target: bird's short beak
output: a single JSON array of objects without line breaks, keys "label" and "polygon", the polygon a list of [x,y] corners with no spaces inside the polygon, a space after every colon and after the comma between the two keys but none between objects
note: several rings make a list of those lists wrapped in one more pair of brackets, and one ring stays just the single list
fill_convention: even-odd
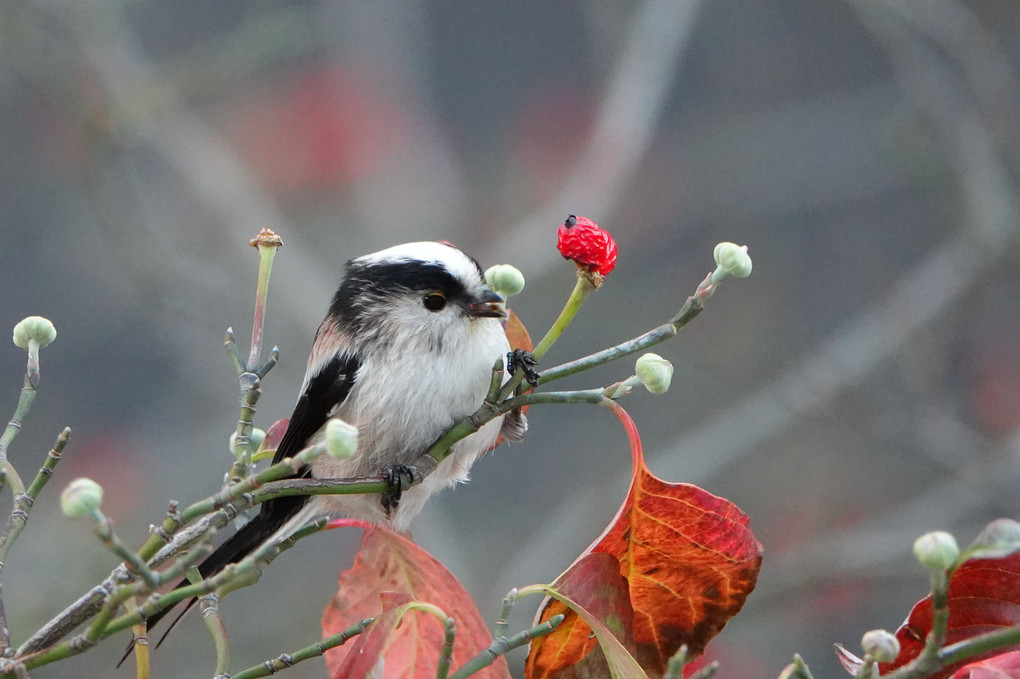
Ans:
[{"label": "bird's short beak", "polygon": [[480,300],[468,305],[467,310],[468,315],[473,318],[487,317],[494,318],[506,318],[505,302],[499,295],[490,290],[486,291]]}]

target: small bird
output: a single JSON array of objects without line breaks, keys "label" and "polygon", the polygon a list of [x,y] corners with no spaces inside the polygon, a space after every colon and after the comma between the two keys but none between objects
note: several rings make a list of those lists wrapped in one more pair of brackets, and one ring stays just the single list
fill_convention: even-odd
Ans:
[{"label": "small bird", "polygon": [[[365,519],[403,532],[433,493],[467,479],[470,467],[481,454],[495,445],[500,434],[508,441],[520,441],[527,427],[523,415],[516,412],[494,419],[454,445],[449,455],[420,483],[401,493],[399,477],[453,424],[475,411],[484,402],[495,362],[511,349],[500,320],[506,316],[503,300],[485,283],[479,262],[448,243],[415,241],[353,259],[346,264],[344,277],[315,336],[297,403],[274,457],[274,464],[321,440],[326,422],[336,416],[358,428],[358,448],[351,458],[339,460],[323,454],[293,477],[346,478],[385,474],[394,490],[383,495],[327,495],[282,497],[262,503],[260,512],[211,554],[198,568],[205,578],[238,561],[268,540],[281,540],[316,518],[331,516]],[[148,619],[149,630],[170,610],[164,609]]]}]

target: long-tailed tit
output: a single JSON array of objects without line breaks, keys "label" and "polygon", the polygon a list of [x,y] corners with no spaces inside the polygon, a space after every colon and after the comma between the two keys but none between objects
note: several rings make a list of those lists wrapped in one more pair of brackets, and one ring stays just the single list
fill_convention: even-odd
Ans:
[{"label": "long-tailed tit", "polygon": [[[359,443],[355,456],[340,461],[324,454],[296,476],[343,478],[390,474],[412,465],[454,423],[475,411],[485,399],[494,363],[509,352],[509,344],[500,321],[505,315],[502,299],[486,285],[478,262],[450,244],[416,241],[352,259],[314,340],[300,394],[287,430],[275,454],[275,463],[322,439],[325,422],[336,416],[359,428]],[[390,495],[328,495],[283,497],[263,503],[260,513],[208,557],[198,569],[205,578],[244,557],[267,540],[281,540],[313,519],[328,515],[358,518],[404,530],[434,492],[466,480],[472,463],[496,442],[501,432],[506,440],[520,440],[526,427],[522,414],[496,418],[454,445],[450,454],[419,484]],[[148,619],[150,628],[166,613],[166,609]]]}]

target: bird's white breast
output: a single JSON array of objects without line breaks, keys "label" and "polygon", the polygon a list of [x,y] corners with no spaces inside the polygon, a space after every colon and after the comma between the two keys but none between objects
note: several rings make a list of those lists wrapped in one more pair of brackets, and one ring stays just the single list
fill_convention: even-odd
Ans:
[{"label": "bird's white breast", "polygon": [[[480,318],[475,320],[461,319],[467,332],[446,332],[441,347],[424,354],[413,333],[396,334],[392,341],[364,354],[352,390],[337,412],[337,416],[359,428],[359,446],[357,454],[348,460],[339,460],[323,455],[313,463],[313,475],[320,478],[339,478],[377,475],[388,466],[396,464],[414,465],[420,455],[454,423],[475,411],[483,403],[491,378],[493,364],[510,349],[505,334],[498,319]],[[457,443],[452,452],[421,484],[406,491],[390,522],[397,530],[403,530],[433,492],[467,479],[471,464],[496,442],[502,422],[501,417],[488,423],[477,432]],[[379,495],[319,497],[328,512],[379,522],[385,521]]]}]

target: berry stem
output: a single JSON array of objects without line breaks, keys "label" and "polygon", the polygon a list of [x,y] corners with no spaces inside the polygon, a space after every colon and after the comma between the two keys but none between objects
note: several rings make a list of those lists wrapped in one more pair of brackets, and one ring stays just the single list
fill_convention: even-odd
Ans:
[{"label": "berry stem", "polygon": [[596,287],[588,277],[579,272],[576,284],[561,313],[550,329],[533,350],[532,354],[538,361],[542,357],[561,335],[576,315],[586,298]]}]

